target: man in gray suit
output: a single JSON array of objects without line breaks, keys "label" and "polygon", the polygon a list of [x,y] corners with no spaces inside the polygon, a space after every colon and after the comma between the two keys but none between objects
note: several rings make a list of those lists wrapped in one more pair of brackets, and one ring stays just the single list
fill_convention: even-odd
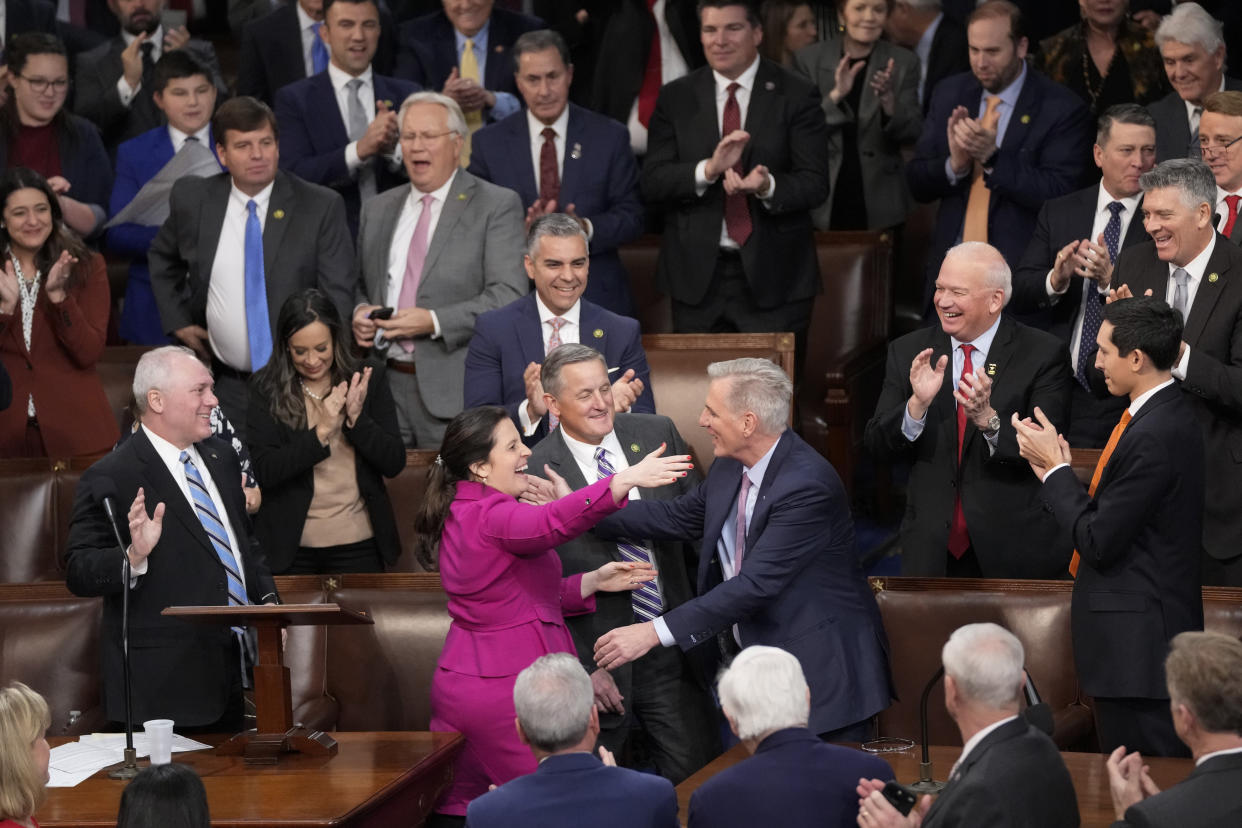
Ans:
[{"label": "man in gray suit", "polygon": [[341,195],[278,170],[278,129],[272,110],[254,98],[239,97],[222,104],[212,121],[217,156],[228,172],[206,178],[188,177],[178,180],[170,193],[170,213],[149,249],[150,279],[164,330],[211,363],[221,408],[244,440],[248,374],[266,364],[275,340],[275,320],[285,299],[304,288],[317,287],[328,295],[344,319],[348,318],[357,279],[353,251]]},{"label": "man in gray suit", "polygon": [[480,180],[459,167],[462,144],[468,132],[460,107],[450,98],[434,92],[418,92],[405,99],[398,114],[402,158],[412,186],[391,189],[363,203],[357,240],[362,278],[351,324],[358,346],[385,352],[400,428],[407,447],[438,447],[448,421],[463,409],[465,358],[478,314],[507,304],[526,292],[523,258],[524,209],[517,193]]},{"label": "man in gray suit", "polygon": [[[711,702],[703,674],[679,647],[657,647],[637,660],[610,671],[595,667],[594,642],[610,630],[654,617],[693,598],[691,573],[698,563],[692,547],[677,541],[624,540],[612,542],[587,533],[558,547],[565,576],[595,569],[612,560],[651,560],[660,574],[656,582],[635,592],[597,594],[596,612],[566,619],[581,662],[590,674],[600,715],[599,743],[625,761],[624,749],[630,734],[639,728],[646,733],[649,753],[659,773],[678,784],[720,753]],[[554,348],[542,364],[541,377],[548,409],[559,418],[559,426],[534,448],[527,470],[577,490],[615,471],[620,471],[665,443],[667,454],[688,454],[687,447],[669,418],[652,414],[615,414],[607,366],[601,353],[586,345],[571,343]],[[701,476],[695,472],[673,484],[641,493],[643,499],[671,500],[696,488]]]}]

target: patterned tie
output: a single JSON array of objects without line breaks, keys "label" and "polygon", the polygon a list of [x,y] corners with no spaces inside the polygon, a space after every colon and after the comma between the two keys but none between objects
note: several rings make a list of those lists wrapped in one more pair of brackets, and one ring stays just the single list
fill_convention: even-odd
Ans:
[{"label": "patterned tie", "polygon": [[1189,274],[1184,268],[1178,267],[1173,271],[1173,277],[1175,284],[1175,289],[1173,303],[1173,307],[1180,312],[1184,323],[1188,313],[1188,286]]},{"label": "patterned tie", "polygon": [[[640,621],[649,621],[659,616],[663,610],[662,599],[656,581],[649,581],[631,593],[633,610],[636,618]],[[623,539],[617,543],[617,548],[623,560],[647,564],[651,564],[652,558],[650,550],[643,546]],[[616,474],[608,459],[608,451],[600,446],[595,452],[598,480]]]},{"label": "patterned tie", "polygon": [[[948,542],[948,549],[955,559],[960,559],[969,547],[970,541],[961,501],[959,485],[956,489],[954,512]],[[968,417],[964,406],[958,404],[957,409],[957,459],[960,466]],[[970,344],[962,344],[963,366],[960,379],[974,374],[971,356],[976,347]]]},{"label": "patterned tie", "polygon": [[[982,163],[975,161],[963,227],[962,240],[988,242],[988,214],[990,199],[990,192],[984,179]],[[999,105],[1002,99],[998,96],[988,95],[986,109],[980,124],[986,129],[996,130],[1000,118]]]},{"label": "patterned tie", "polygon": [[545,202],[557,199],[559,195],[560,181],[555,143],[556,131],[550,127],[545,127],[542,131],[544,142],[541,149],[539,170],[540,174],[539,194],[540,200]]},{"label": "patterned tie", "polygon": [[[417,294],[428,249],[429,228],[434,197],[427,193],[420,200],[422,208],[414,229],[408,250],[406,265],[398,301],[398,309],[417,307]],[[414,341],[410,338],[404,338],[398,341],[405,352],[411,354],[414,350]]]},{"label": "patterned tie", "polygon": [[268,310],[264,268],[264,256],[261,224],[257,214],[257,204],[252,198],[246,205],[248,213],[245,229],[244,244],[244,281],[246,305],[246,316],[252,371],[257,371],[269,362],[272,351],[271,323]]},{"label": "patterned tie", "polygon": [[[1131,419],[1131,415],[1128,407],[1113,430],[1108,441],[1097,462],[1089,488],[1089,497],[1094,497],[1104,470],[1121,436]],[[1075,548],[1069,567],[1071,577],[1076,577],[1081,557]]]},{"label": "patterned tie", "polygon": [[155,61],[153,55],[155,44],[151,42],[144,42],[140,47],[142,62],[142,83],[144,87],[151,88],[154,82],[154,77]]},{"label": "patterned tie", "polygon": [[[348,137],[352,141],[358,141],[364,136],[369,125],[367,115],[359,94],[363,81],[358,77],[347,82]],[[358,170],[358,183],[360,200],[365,201],[376,194],[376,184],[372,166],[369,159],[363,161]]]},{"label": "patterned tie", "polygon": [[1242,200],[1242,196],[1234,194],[1224,197],[1227,205],[1228,212],[1222,234],[1227,238],[1231,237],[1238,214],[1239,201]]},{"label": "patterned tie", "polygon": [[[473,40],[468,38],[465,42],[460,61],[459,73],[461,78],[472,80],[481,85],[481,77],[479,67],[475,53]],[[481,127],[483,123],[482,111],[476,110],[464,113],[469,133],[464,137],[461,161],[461,166],[465,167],[469,165],[471,149],[471,135]]]},{"label": "patterned tie", "polygon": [[741,482],[737,507],[735,533],[734,575],[739,575],[745,549],[745,542],[747,531],[746,508],[748,497],[752,482],[747,474],[743,472]]},{"label": "patterned tie", "polygon": [[1201,118],[1203,111],[1202,107],[1195,107],[1192,112],[1189,123],[1191,134],[1191,139],[1188,149],[1187,156],[1198,159],[1202,157],[1202,153],[1200,145],[1199,133]]},{"label": "patterned tie", "polygon": [[[568,323],[566,319],[559,317],[554,317],[546,322],[552,328],[552,332],[549,337],[545,354],[549,354],[556,348],[563,344],[560,334],[561,328]],[[549,410],[547,415],[549,422],[549,431],[554,430],[557,426],[559,421],[555,414]]]},{"label": "patterned tie", "polygon": [[[1076,379],[1085,390],[1090,390],[1088,375],[1093,363],[1092,354],[1096,346],[1096,339],[1102,320],[1102,305],[1105,297],[1100,294],[1093,280],[1083,279],[1083,320],[1075,375]],[[1111,262],[1116,263],[1120,241],[1121,214],[1126,206],[1119,201],[1112,201],[1108,206],[1111,216],[1103,232],[1105,243]]]},{"label": "patterned tie", "polygon": [[322,26],[322,22],[314,22],[311,27],[313,31],[311,52],[313,73],[317,74],[326,70],[329,64],[329,52],[326,45],[320,35],[320,30]]},{"label": "patterned tie", "polygon": [[[728,236],[741,248],[752,233],[752,223],[747,196],[739,193],[725,196],[725,223]],[[735,82],[727,86],[728,98],[723,109],[721,138],[741,128],[740,108],[736,98],[736,90],[741,86]],[[745,176],[740,159],[733,169],[739,175]]]},{"label": "patterned tie", "polygon": [[658,94],[662,84],[662,59],[659,27],[652,10],[657,0],[647,0],[648,14],[653,23],[651,44],[638,97],[638,119],[644,128],[648,126],[658,98]]},{"label": "patterned tie", "polygon": [[[221,564],[225,568],[229,606],[242,606],[250,603],[238,569],[238,565],[228,540],[228,534],[211,498],[202,477],[188,451],[182,451],[179,460],[183,463],[195,512],[214,549]],[[244,631],[239,627],[232,627],[233,631],[240,635]]]}]

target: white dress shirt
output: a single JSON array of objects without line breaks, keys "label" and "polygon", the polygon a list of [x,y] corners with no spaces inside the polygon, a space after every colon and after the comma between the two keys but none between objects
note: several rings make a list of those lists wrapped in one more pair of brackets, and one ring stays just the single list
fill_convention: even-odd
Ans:
[{"label": "white dress shirt", "polygon": [[[1206,248],[1186,265],[1185,269],[1188,275],[1186,305],[1186,317],[1188,318],[1192,311],[1197,292],[1207,269],[1207,265],[1216,244],[1216,235],[1214,232]],[[1192,350],[1188,344],[1172,371],[1173,378],[1184,381]],[[1168,266],[1169,276],[1167,280],[1165,300],[1172,308],[1176,289],[1176,284],[1172,276],[1177,266],[1170,262]]]},{"label": "white dress shirt", "polygon": [[[660,46],[661,72],[661,86],[665,85],[689,73],[689,67],[681,52],[680,47],[668,26],[664,13],[668,0],[657,0],[651,10],[656,23]],[[639,156],[645,155],[647,147],[648,129],[639,120],[639,99],[636,95],[626,124],[630,137],[632,151]]]},{"label": "white dress shirt", "polygon": [[[581,300],[578,300],[566,313],[559,315],[564,322],[560,329],[561,344],[580,343],[580,321]],[[549,322],[557,316],[543,303],[541,298],[536,294],[535,300],[540,323],[541,336],[545,357],[549,350],[549,344],[553,330]],[[533,436],[541,420],[531,420],[527,405],[524,401],[518,408],[520,422],[524,436]],[[621,467],[614,465],[615,469],[619,471]],[[611,451],[612,446],[604,446]],[[593,477],[586,478],[593,481]]]},{"label": "white dress shirt", "polygon": [[[965,361],[965,355],[961,345],[970,343],[975,349],[971,356],[972,370],[977,374],[982,367],[986,370],[986,360],[1001,320],[999,315],[992,325],[982,334],[972,341],[964,343],[955,337],[950,337],[952,352],[952,364],[946,367],[946,376],[942,379],[942,383],[952,383],[951,389],[955,390],[960,380]],[[926,421],[926,411],[923,418],[915,420],[911,415],[907,403],[903,408],[902,434],[911,442],[917,440],[924,429]],[[989,447],[989,455],[995,452],[999,433],[989,435],[980,429]],[[948,369],[952,369],[952,377],[948,375]]]},{"label": "white dress shirt", "polygon": [[[129,107],[135,95],[141,88],[141,78],[137,86],[131,87],[126,80],[123,71],[116,85],[121,105],[125,107]],[[146,43],[152,44],[151,56],[152,62],[157,62],[162,55],[165,33],[161,24],[148,36]],[[121,33],[126,49],[130,46],[137,36],[123,29]]]},{"label": "white dress shirt", "polygon": [[[228,202],[212,266],[208,288],[206,318],[209,342],[212,350],[221,361],[235,370],[246,372],[252,370],[246,314],[238,311],[246,307],[245,280],[245,230],[248,217],[247,202],[252,199],[232,184],[230,188]],[[253,197],[261,229],[265,226],[274,181]]]},{"label": "white dress shirt", "polygon": [[[186,142],[189,135],[183,132],[170,124],[167,128],[170,140],[172,144],[174,156],[180,151]],[[210,151],[214,152],[214,148],[211,143],[210,124],[206,124],[202,128],[193,135],[201,145]]]},{"label": "white dress shirt", "polygon": [[1216,751],[1200,756],[1195,763],[1197,767],[1210,759],[1221,756],[1242,753],[1242,747],[1237,747]]},{"label": "white dress shirt", "polygon": [[[389,252],[387,289],[385,294],[387,306],[398,308],[410,245],[416,225],[423,211],[422,198],[426,194],[410,185],[408,198],[403,202],[400,214],[395,225]],[[434,198],[431,204],[427,240],[429,249],[434,237],[440,215],[457,174],[456,170],[441,187],[429,194]],[[413,354],[400,349],[390,349],[388,353],[389,358],[413,362]],[[432,319],[434,328],[431,338],[436,339],[441,336],[441,329],[435,311],[427,308]],[[376,346],[385,344],[384,331],[377,331]]]}]

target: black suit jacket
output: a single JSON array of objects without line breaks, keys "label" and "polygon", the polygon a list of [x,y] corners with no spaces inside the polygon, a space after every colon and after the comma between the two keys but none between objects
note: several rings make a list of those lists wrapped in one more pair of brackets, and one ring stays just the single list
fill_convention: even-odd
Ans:
[{"label": "black suit jacket", "polygon": [[1149,398],[1127,426],[1105,468],[1093,499],[1068,466],[1048,474],[1041,493],[1061,524],[1070,530],[1081,559],[1072,595],[1071,624],[1076,670],[1084,693],[1100,697],[1168,698],[1163,667],[1169,640],[1181,631],[1202,629],[1203,619],[1200,585],[1201,527],[1204,490],[1203,445],[1194,430],[1185,428],[1192,416],[1180,390],[1170,385]]},{"label": "black suit jacket", "polygon": [[1171,825],[1180,828],[1216,828],[1220,826],[1242,824],[1242,754],[1235,753],[1211,758],[1194,768],[1186,779],[1180,783],[1127,809],[1123,819],[1113,823],[1111,828],[1164,828]]},{"label": "black suit jacket", "polygon": [[[454,27],[442,9],[431,14],[401,23],[397,33],[398,49],[393,75],[416,83],[425,89],[440,90],[458,63]],[[487,35],[487,59],[483,68],[482,86],[490,91],[517,94],[514,65],[510,50],[518,37],[526,32],[543,28],[543,22],[537,18],[497,7],[492,10]]]},{"label": "black suit jacket", "polygon": [[1016,720],[1005,723],[984,737],[954,770],[946,786],[923,818],[923,828],[976,828],[980,826],[1005,826],[1009,828],[1076,828],[1080,823],[1077,800],[1070,775],[1058,750],[1050,738],[1019,716]]},{"label": "black suit jacket", "polygon": [[[255,518],[255,532],[267,555],[272,572],[280,574],[289,568],[297,553],[306,517],[314,495],[314,466],[329,456],[329,448],[321,444],[313,428],[294,429],[272,418],[268,398],[251,386],[247,418],[247,444],[251,453],[255,477],[263,483],[263,503]],[[402,552],[393,509],[382,477],[396,477],[405,466],[405,452],[397,422],[396,410],[382,363],[374,365],[362,411],[354,426],[343,428],[344,438],[353,447],[358,490],[370,517],[375,543],[385,563],[393,564]]]},{"label": "black suit jacket", "polygon": [[[885,377],[876,412],[865,428],[865,447],[878,459],[909,458],[912,463],[908,488],[908,503],[901,529],[903,575],[944,576],[948,557],[947,544],[956,495],[960,491],[968,531],[984,577],[1019,578],[1055,578],[1063,575],[1071,554],[1066,534],[1038,501],[1039,483],[1019,454],[1010,416],[1015,410],[1022,417],[1032,417],[1036,405],[1057,425],[1067,422],[1070,375],[1068,355],[1063,343],[1049,335],[1003,316],[987,356],[986,369],[992,377],[991,404],[1002,420],[996,452],[990,455],[986,439],[971,421],[967,423],[960,464],[957,455],[956,408],[950,337],[937,325],[909,333],[890,344]],[[941,388],[927,412],[923,430],[913,443],[902,433],[903,416],[912,393],[909,375],[914,356],[929,347],[933,366],[943,354],[950,356]]]},{"label": "black suit jacket", "polygon": [[[745,172],[763,163],[775,179],[775,196],[764,206],[754,196],[747,199],[754,229],[740,253],[754,301],[764,309],[815,296],[821,288],[810,211],[824,202],[828,194],[827,133],[818,93],[812,83],[761,57],[743,127],[751,135],[740,161]],[[659,286],[676,301],[696,305],[704,299],[712,282],[724,216],[725,198],[722,176],[699,197],[695,190],[695,166],[711,156],[721,138],[713,71],[706,66],[663,87],[650,122],[647,152],[640,180],[644,199],[667,210],[657,273]]]},{"label": "black suit jacket", "polygon": [[[1156,161],[1160,162],[1174,158],[1187,158],[1190,150],[1191,135],[1188,115],[1185,103],[1175,90],[1164,97],[1148,105],[1147,109],[1156,121]],[[1225,91],[1242,91],[1242,80],[1225,76]]]},{"label": "black suit jacket", "polygon": [[[154,718],[171,718],[180,726],[206,725],[221,718],[229,700],[228,659],[236,657],[229,628],[168,618],[159,613],[170,605],[228,605],[225,570],[192,506],[142,430],[84,472],[75,497],[66,557],[66,584],[76,596],[104,596],[100,646],[103,682],[103,705],[109,721],[126,721],[121,637],[123,576],[121,554],[100,502],[105,484],[114,488],[122,539],[129,544],[125,514],[141,486],[150,514],[160,502],[166,504],[161,537],[148,559],[148,572],[138,577],[130,595],[129,621],[134,723]],[[225,442],[213,437],[196,444],[197,451],[223,498],[226,516],[241,552],[248,598],[254,604],[276,601],[276,586],[257,546],[252,543],[240,480],[241,473],[236,453]]]},{"label": "black suit jacket", "polygon": [[[296,2],[287,2],[269,13],[246,24],[242,33],[237,89],[238,94],[252,96],[274,106],[277,91],[286,85],[306,77],[306,72],[301,33]],[[379,8],[381,33],[376,53],[372,61],[373,72],[382,75],[391,74],[395,60],[395,22],[386,5],[380,2]]]},{"label": "black suit jacket", "polygon": [[[1206,460],[1207,497],[1203,520],[1203,547],[1214,559],[1230,559],[1242,553],[1242,486],[1237,485],[1242,469],[1242,250],[1218,235],[1186,323],[1182,339],[1192,348],[1185,381],[1179,383],[1203,435]],[[1126,250],[1118,260],[1119,283],[1128,284],[1135,296],[1150,289],[1157,298],[1165,298],[1169,276],[1168,265],[1157,258],[1153,241]]]},{"label": "black suit jacket", "polygon": [[0,32],[0,37],[6,45],[14,35],[32,32],[42,32],[52,34],[58,34],[56,18],[56,6],[48,0],[6,0],[4,31]]},{"label": "black suit jacket", "polygon": [[946,16],[941,22],[933,36],[929,51],[926,77],[924,81],[922,104],[924,115],[927,113],[935,86],[946,77],[970,70],[968,44],[963,25]]}]

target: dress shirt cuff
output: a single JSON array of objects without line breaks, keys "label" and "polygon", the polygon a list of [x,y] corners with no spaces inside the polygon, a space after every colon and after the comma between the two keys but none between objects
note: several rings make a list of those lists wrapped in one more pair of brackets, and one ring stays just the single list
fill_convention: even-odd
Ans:
[{"label": "dress shirt cuff", "polygon": [[662,616],[653,619],[653,625],[662,646],[667,647],[671,647],[676,645],[676,641]]},{"label": "dress shirt cuff", "polygon": [[997,448],[999,437],[999,431],[990,435],[985,432],[981,431],[981,433],[987,443],[989,450],[989,456],[995,455]]},{"label": "dress shirt cuff", "polygon": [[494,121],[498,121],[520,110],[521,106],[516,96],[511,93],[493,91],[496,100],[495,105],[491,108],[489,116],[490,120]]},{"label": "dress shirt cuff", "polygon": [[708,159],[704,159],[697,164],[694,171],[696,196],[701,197],[705,192],[717,179],[707,179],[705,170]]},{"label": "dress shirt cuff", "polygon": [[926,419],[926,412],[923,418],[917,420],[911,416],[907,404],[903,408],[903,413],[902,432],[908,441],[913,442],[917,440],[923,431]]},{"label": "dress shirt cuff", "polygon": [[[132,588],[135,584],[138,576],[144,575],[148,572],[149,561],[147,558],[143,558],[138,565],[131,564],[130,569],[130,587]],[[132,547],[132,545],[125,550],[127,557]],[[124,569],[124,563],[121,568]]]},{"label": "dress shirt cuff", "polygon": [[428,312],[431,317],[433,324],[433,331],[430,338],[433,339],[440,339],[442,336],[442,332],[438,317],[434,310],[429,310]]},{"label": "dress shirt cuff", "polygon": [[542,419],[533,421],[528,410],[528,401],[522,401],[518,407],[519,419],[523,432],[523,436],[529,437],[534,435]]},{"label": "dress shirt cuff", "polygon": [[589,243],[593,238],[593,232],[594,234],[593,223],[588,219],[582,219],[582,221],[585,225],[587,240]]},{"label": "dress shirt cuff", "polygon": [[142,85],[140,81],[137,87],[131,87],[123,75],[118,79],[116,87],[120,101],[122,106],[128,108]]},{"label": "dress shirt cuff", "polygon": [[951,156],[950,158],[946,158],[944,168],[947,180],[950,186],[954,186],[958,183],[959,177],[955,172],[952,165]]},{"label": "dress shirt cuff", "polygon": [[756,196],[765,207],[769,206],[775,194],[776,183],[773,175],[769,171],[768,176],[768,187],[767,194],[763,196]]},{"label": "dress shirt cuff", "polygon": [[1050,269],[1047,275],[1045,286],[1047,295],[1052,301],[1055,304],[1058,299],[1066,294],[1069,288],[1069,282],[1063,289],[1059,291],[1054,288],[1052,278],[1054,270]]},{"label": "dress shirt cuff", "polygon": [[358,141],[353,141],[346,146],[344,150],[345,160],[347,167],[351,174],[355,173],[364,161],[359,157],[357,149]]},{"label": "dress shirt cuff", "polygon": [[1187,373],[1189,360],[1191,355],[1191,347],[1187,345],[1181,357],[1172,369],[1171,373],[1174,378],[1181,381],[1185,381]]},{"label": "dress shirt cuff", "polygon": [[1046,482],[1053,473],[1062,468],[1069,468],[1070,464],[1062,462],[1056,465],[1047,471],[1044,475],[1041,482]]}]

